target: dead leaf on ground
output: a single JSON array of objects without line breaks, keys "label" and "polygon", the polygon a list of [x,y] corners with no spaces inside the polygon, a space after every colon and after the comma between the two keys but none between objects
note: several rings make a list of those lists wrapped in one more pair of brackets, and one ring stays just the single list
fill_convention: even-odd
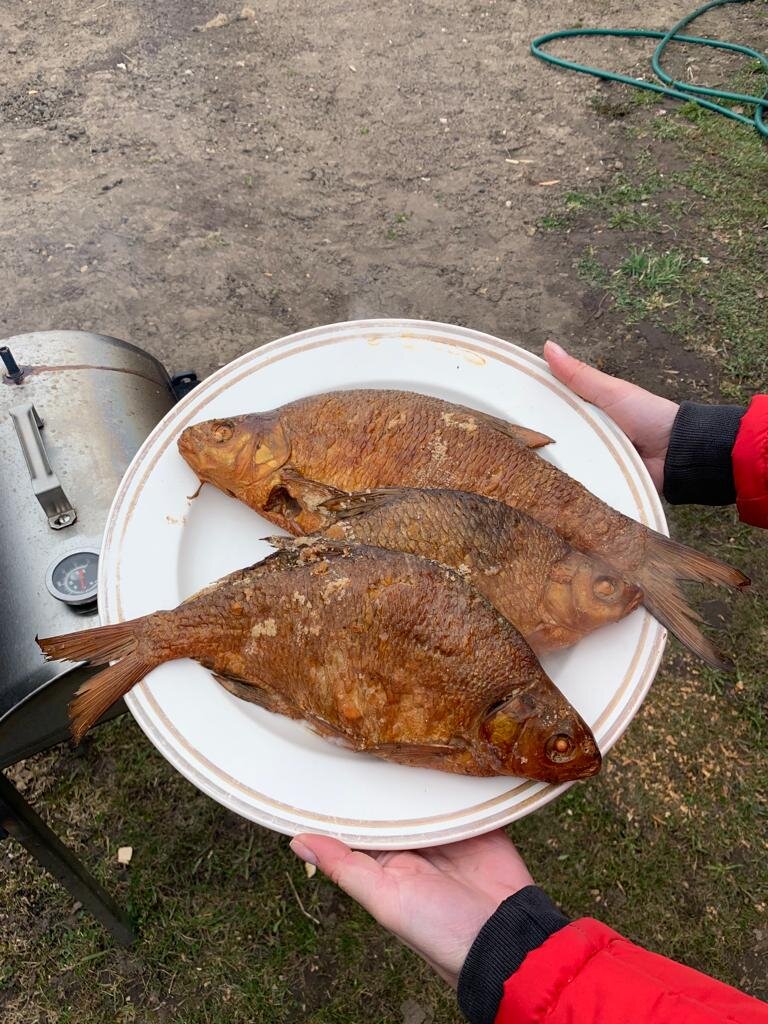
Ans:
[{"label": "dead leaf on ground", "polygon": [[205,24],[195,27],[195,31],[201,32],[205,32],[225,27],[237,21],[256,21],[256,12],[254,8],[248,5],[244,5],[238,14],[232,13],[233,14],[218,13],[207,22]]},{"label": "dead leaf on ground", "polygon": [[205,32],[211,30],[227,26],[229,24],[234,20],[234,16],[222,13],[218,13],[202,26],[197,26],[197,31]]}]

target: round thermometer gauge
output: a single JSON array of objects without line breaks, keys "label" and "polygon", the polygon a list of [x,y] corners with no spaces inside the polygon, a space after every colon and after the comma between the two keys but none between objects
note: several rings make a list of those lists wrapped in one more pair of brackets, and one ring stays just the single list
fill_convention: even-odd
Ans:
[{"label": "round thermometer gauge", "polygon": [[95,602],[97,597],[99,552],[95,549],[83,548],[58,557],[47,570],[46,584],[49,592],[60,601],[72,605],[80,605]]}]

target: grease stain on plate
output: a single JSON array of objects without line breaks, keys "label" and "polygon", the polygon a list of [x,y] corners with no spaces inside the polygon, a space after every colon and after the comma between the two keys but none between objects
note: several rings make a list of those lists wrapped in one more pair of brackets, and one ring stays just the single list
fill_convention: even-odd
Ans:
[{"label": "grease stain on plate", "polygon": [[473,365],[480,366],[486,366],[486,359],[477,353],[467,350],[462,350],[462,353],[464,361]]}]

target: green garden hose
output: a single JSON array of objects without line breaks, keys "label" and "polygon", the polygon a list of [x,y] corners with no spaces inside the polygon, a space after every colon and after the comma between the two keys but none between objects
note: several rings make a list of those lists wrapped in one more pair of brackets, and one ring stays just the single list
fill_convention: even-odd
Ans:
[{"label": "green garden hose", "polygon": [[[671,78],[661,67],[661,56],[671,41],[700,45],[735,52],[756,60],[768,73],[768,56],[748,46],[712,39],[680,34],[681,30],[710,10],[731,3],[751,2],[751,0],[712,0],[681,20],[667,32],[635,29],[567,29],[546,34],[534,39],[531,45],[531,54],[550,64],[603,79],[620,82],[667,96],[693,103],[755,128],[763,138],[768,139],[768,128],[763,113],[768,110],[768,91],[761,97],[692,85]],[[556,40],[577,37],[645,38],[660,40],[653,54],[651,64],[654,74],[663,84],[604,70],[554,56],[543,49],[546,44]],[[754,106],[754,115],[749,117],[723,104],[704,97]]]}]

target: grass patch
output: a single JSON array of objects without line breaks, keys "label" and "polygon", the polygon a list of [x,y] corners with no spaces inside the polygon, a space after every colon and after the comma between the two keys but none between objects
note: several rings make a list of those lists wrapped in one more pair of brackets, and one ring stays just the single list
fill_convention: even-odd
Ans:
[{"label": "grass patch", "polygon": [[539,222],[539,229],[546,231],[554,231],[563,229],[569,227],[569,222],[568,217],[562,214],[546,214]]},{"label": "grass patch", "polygon": [[645,248],[634,248],[620,265],[617,274],[636,283],[640,288],[654,293],[676,289],[681,286],[684,272],[690,261],[680,252],[672,250],[656,253]]},{"label": "grass patch", "polygon": [[[730,399],[744,401],[754,390],[757,382],[768,379],[768,148],[754,131],[688,103],[663,118],[685,159],[685,167],[633,183],[627,177],[593,193],[570,193],[564,197],[565,206],[598,227],[628,230],[647,240],[617,259],[592,246],[576,260],[577,273],[609,294],[617,311],[630,323],[647,318],[677,335],[683,347],[702,352],[717,362],[722,374],[721,391]],[[660,247],[654,235],[662,223],[674,225],[684,241],[673,249]],[[747,83],[742,77],[733,88],[760,92],[768,82],[768,76],[751,74]],[[658,211],[652,214],[636,204],[638,197],[663,184],[654,194]],[[641,138],[658,137],[658,116],[641,132]]]},{"label": "grass patch", "polygon": [[608,272],[599,259],[597,255],[597,251],[594,246],[589,246],[582,254],[576,262],[576,269],[579,277],[584,280],[596,285],[607,285],[609,278]]},{"label": "grass patch", "polygon": [[639,181],[634,181],[621,171],[608,183],[593,191],[573,190],[566,192],[562,198],[560,208],[547,213],[539,222],[539,227],[544,230],[556,230],[574,226],[582,214],[600,213],[604,215],[604,226],[611,229],[623,230],[638,229],[658,229],[660,225],[658,215],[647,208],[654,197],[666,184],[664,177],[650,167]]},{"label": "grass patch", "polygon": [[610,271],[603,265],[594,247],[589,247],[577,261],[577,271],[580,277],[594,285],[603,289],[611,296],[614,306],[622,315],[627,323],[631,324],[675,305],[685,284],[684,274],[689,261],[682,253],[672,250],[656,252],[647,247],[633,248],[614,271]]},{"label": "grass patch", "polygon": [[658,231],[661,227],[659,216],[642,209],[622,207],[613,212],[609,217],[607,223],[609,228],[613,229],[637,231]]},{"label": "grass patch", "polygon": [[404,235],[405,227],[410,220],[412,215],[408,212],[403,211],[393,214],[388,218],[389,222],[385,234],[386,238],[392,241],[402,237]]}]

